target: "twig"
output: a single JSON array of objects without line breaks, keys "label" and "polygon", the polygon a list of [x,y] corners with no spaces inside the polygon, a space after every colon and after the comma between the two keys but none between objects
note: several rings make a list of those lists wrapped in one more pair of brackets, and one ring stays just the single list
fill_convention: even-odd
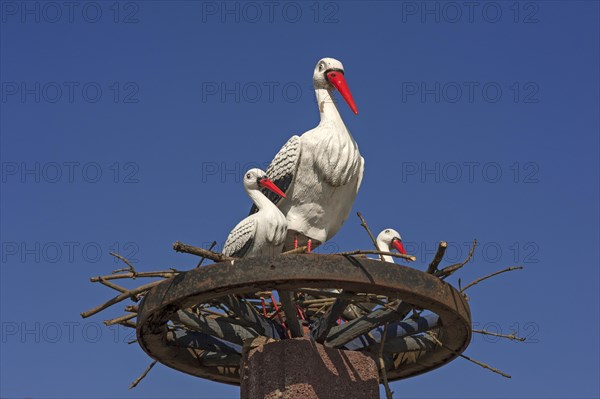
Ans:
[{"label": "twig", "polygon": [[130,321],[121,321],[123,322],[119,322],[118,324],[129,328],[136,329],[136,324]]},{"label": "twig", "polygon": [[411,255],[407,255],[395,252],[387,252],[372,250],[357,250],[353,251],[349,251],[345,252],[335,253],[332,255],[338,255],[349,256],[362,254],[366,255],[368,254],[387,255],[404,259],[411,261],[415,261],[416,257]]},{"label": "twig", "polygon": [[501,334],[490,332],[491,331],[472,329],[473,332],[485,335],[489,335],[508,339],[522,342],[526,341],[526,338],[519,337],[515,335],[515,333],[508,335]]},{"label": "twig", "polygon": [[138,313],[131,313],[112,319],[103,321],[105,322],[103,323],[107,326],[118,324],[136,317]]},{"label": "twig", "polygon": [[[378,252],[382,252],[381,251],[378,245],[365,220],[360,212],[356,212],[358,217],[361,221],[361,226],[364,227],[372,241],[375,247]],[[381,262],[385,261],[384,255],[380,254],[379,254]]]},{"label": "twig", "polygon": [[457,352],[451,349],[446,346],[431,332],[425,333],[434,340],[436,344],[453,353],[484,368],[489,370],[502,376],[506,378],[511,378],[511,376],[503,372],[484,363],[471,358],[467,356]]},{"label": "twig", "polygon": [[106,286],[122,293],[127,291],[129,290],[125,288],[106,280],[105,278],[101,277],[100,276],[98,281],[102,284]]},{"label": "twig", "polygon": [[220,262],[233,260],[237,258],[231,257],[193,246],[181,243],[182,242],[175,242],[173,245],[173,249],[178,252],[186,253],[207,258],[216,262]]},{"label": "twig", "polygon": [[386,336],[388,331],[389,323],[386,323],[384,328],[383,333],[379,347],[378,354],[378,359],[384,387],[385,389],[387,399],[393,399],[393,391],[390,389],[388,381],[387,376],[385,365],[383,358],[383,350]]},{"label": "twig", "polygon": [[[169,278],[179,273],[172,270],[167,271],[143,272],[137,272],[135,275],[136,278],[142,277],[155,278],[153,277]],[[105,281],[110,280],[128,278],[134,278],[134,274],[130,272],[129,273],[117,274],[112,275],[91,277],[90,280],[92,282],[101,282],[101,279]]]},{"label": "twig", "polygon": [[322,306],[314,312],[314,313],[316,317],[319,313],[324,312],[327,307],[331,305],[328,304],[325,304]]},{"label": "twig", "polygon": [[145,291],[146,291],[163,282],[163,280],[158,280],[138,287],[129,291],[122,293],[106,302],[105,303],[85,312],[81,313],[81,316],[84,318],[91,316],[107,308],[128,298],[133,297]]},{"label": "twig", "polygon": [[293,291],[305,293],[314,296],[324,296],[327,298],[320,298],[324,300],[326,299],[330,300],[332,298],[339,298],[351,300],[355,300],[361,302],[376,301],[377,299],[368,294],[352,294],[345,292],[335,292],[323,290],[308,288],[298,288]]},{"label": "twig", "polygon": [[299,247],[282,253],[282,255],[298,254],[305,253],[307,250],[307,246],[301,246]]},{"label": "twig", "polygon": [[314,305],[314,306],[326,304],[329,305],[331,304],[336,300],[332,298],[322,298],[320,299],[316,299],[302,300],[298,301],[298,305],[299,304],[306,306]]},{"label": "twig", "polygon": [[461,354],[459,356],[480,366],[491,371],[500,375],[506,378],[512,378],[511,376],[499,370],[484,363],[471,358],[465,355]]},{"label": "twig", "polygon": [[136,387],[141,381],[141,380],[145,378],[149,372],[154,366],[157,362],[157,360],[154,360],[136,380],[132,382],[128,389],[130,390],[131,389]]},{"label": "twig", "polygon": [[523,266],[513,266],[493,273],[483,277],[479,278],[468,284],[463,288],[460,291],[461,293],[465,291],[469,288],[487,279],[503,273],[515,270],[520,270],[524,268]]},{"label": "twig", "polygon": [[[203,262],[206,258],[205,256],[202,256],[199,262],[196,267],[197,268],[201,267],[201,266]],[[208,250],[210,251],[216,246],[217,242],[215,241],[214,240]]]},{"label": "twig", "polygon": [[125,258],[118,254],[113,252],[109,252],[110,255],[119,259],[125,263],[128,267],[126,268],[114,270],[112,273],[114,274],[125,271],[128,271],[133,274],[133,278],[134,280],[137,273],[136,270],[132,264]]},{"label": "twig", "polygon": [[129,305],[125,307],[125,311],[129,312],[138,313],[139,309],[140,308],[136,305]]},{"label": "twig", "polygon": [[213,315],[221,317],[227,317],[227,314],[216,312],[209,309],[203,308],[199,311],[202,312]]},{"label": "twig", "polygon": [[469,253],[467,257],[463,262],[454,264],[437,271],[437,272],[434,274],[442,279],[444,279],[449,276],[461,268],[467,263],[469,262],[473,255],[475,248],[477,244],[477,240],[475,239]]},{"label": "twig", "polygon": [[272,291],[258,291],[254,294],[258,297],[263,297],[265,298],[271,295]]},{"label": "twig", "polygon": [[427,270],[425,271],[430,274],[434,274],[437,270],[438,266],[443,258],[444,255],[447,248],[447,243],[444,241],[440,241],[437,251],[433,259],[429,265]]}]

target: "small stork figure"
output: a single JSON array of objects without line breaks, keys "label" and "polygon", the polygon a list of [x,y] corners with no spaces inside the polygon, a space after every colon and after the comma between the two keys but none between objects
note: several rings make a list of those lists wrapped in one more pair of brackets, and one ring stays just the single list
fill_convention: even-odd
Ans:
[{"label": "small stork figure", "polygon": [[[387,228],[380,232],[376,239],[377,245],[380,251],[385,252],[392,252],[391,246],[398,250],[401,254],[407,254],[402,243],[402,239],[400,235],[395,229]],[[386,262],[394,263],[394,258],[389,255],[382,255]]]},{"label": "small stork figure", "polygon": [[280,254],[287,234],[287,222],[285,217],[279,209],[260,190],[264,188],[286,199],[285,194],[268,178],[264,171],[255,168],[247,171],[243,178],[244,189],[259,211],[247,217],[237,224],[235,228],[231,231],[227,239],[222,252],[224,255],[241,258],[249,257],[272,256]]},{"label": "small stork figure", "polygon": [[[377,245],[380,251],[385,252],[392,252],[392,246],[402,254],[407,254],[403,246],[401,236],[395,229],[387,228],[380,232],[376,240]],[[361,303],[359,307],[352,304],[348,305],[343,314],[344,318],[351,320],[359,317],[365,315],[367,310],[370,311],[375,308],[376,304],[372,303]],[[395,263],[394,258],[389,255],[383,255],[383,257],[386,262]]]}]

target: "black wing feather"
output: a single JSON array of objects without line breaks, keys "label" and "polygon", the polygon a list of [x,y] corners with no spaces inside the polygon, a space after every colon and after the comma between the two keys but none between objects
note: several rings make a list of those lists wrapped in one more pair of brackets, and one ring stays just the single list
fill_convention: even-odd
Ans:
[{"label": "black wing feather", "polygon": [[[276,155],[267,169],[266,174],[273,182],[277,186],[286,194],[293,181],[300,157],[301,151],[301,142],[300,137],[295,135],[291,137]],[[264,188],[260,191],[275,204],[278,204],[283,198],[267,189]],[[259,209],[254,204],[251,209],[250,214],[256,213]]]}]

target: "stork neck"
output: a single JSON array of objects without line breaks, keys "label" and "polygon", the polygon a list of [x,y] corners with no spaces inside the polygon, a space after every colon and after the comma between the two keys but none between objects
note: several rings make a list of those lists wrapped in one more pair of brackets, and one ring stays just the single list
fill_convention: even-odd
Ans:
[{"label": "stork neck", "polygon": [[[380,251],[385,252],[392,252],[388,244],[380,240],[377,240],[377,245]],[[385,261],[388,262],[395,263],[394,259],[392,256],[388,255],[382,255]]]},{"label": "stork neck", "polygon": [[276,207],[260,190],[256,189],[252,189],[250,190],[246,190],[249,196],[260,211],[261,210],[276,209]]},{"label": "stork neck", "polygon": [[315,88],[315,93],[321,119],[321,121],[326,120],[332,120],[343,122],[336,104],[334,97],[333,90],[329,89],[321,88]]}]

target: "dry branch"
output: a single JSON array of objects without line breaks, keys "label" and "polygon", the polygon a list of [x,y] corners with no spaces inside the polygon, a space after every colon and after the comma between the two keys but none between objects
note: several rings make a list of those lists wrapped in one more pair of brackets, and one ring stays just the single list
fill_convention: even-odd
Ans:
[{"label": "dry branch", "polygon": [[383,333],[379,347],[378,352],[378,360],[380,368],[380,371],[382,375],[383,384],[385,389],[387,399],[393,399],[393,391],[390,389],[387,377],[386,367],[385,366],[385,362],[383,358],[383,349],[384,347],[389,325],[389,323],[386,323],[384,328]]},{"label": "dry branch", "polygon": [[315,299],[301,300],[297,302],[300,304],[306,306],[320,306],[325,304],[328,305],[332,305],[335,300],[332,298],[324,298],[320,299]]},{"label": "dry branch", "polygon": [[461,293],[465,291],[469,288],[485,280],[500,274],[511,271],[516,270],[520,270],[524,268],[521,266],[513,266],[493,273],[483,277],[479,278],[468,284],[465,287],[460,290]]},{"label": "dry branch", "polygon": [[205,313],[220,317],[227,317],[227,314],[225,313],[221,313],[213,311],[209,309],[203,308],[202,308],[198,310]]},{"label": "dry branch", "polygon": [[136,329],[136,324],[130,321],[121,321],[123,322],[119,322],[118,324],[129,328]]},{"label": "dry branch", "polygon": [[123,293],[111,299],[103,304],[80,314],[84,318],[91,316],[107,308],[128,298],[134,297],[139,294],[146,291],[163,282],[163,280],[159,280],[138,287]]},{"label": "dry branch", "polygon": [[438,266],[443,258],[444,255],[447,248],[447,243],[444,241],[440,241],[437,251],[433,259],[429,265],[427,270],[425,271],[430,274],[434,274],[437,270]]},{"label": "dry branch", "polygon": [[135,276],[132,272],[103,276],[90,277],[90,282],[100,282],[109,280],[139,277],[155,278],[156,277],[165,278],[169,278],[179,273],[174,270],[168,270],[164,271],[144,272],[136,272]]},{"label": "dry branch", "polygon": [[436,272],[435,275],[443,279],[444,279],[463,267],[467,263],[469,262],[473,255],[475,248],[477,244],[477,240],[475,239],[469,253],[467,257],[463,262],[459,263],[453,264],[443,269]]},{"label": "dry branch", "polygon": [[307,251],[308,247],[306,246],[301,246],[299,247],[282,253],[282,255],[284,255],[299,254],[304,253]]},{"label": "dry branch", "polygon": [[106,286],[122,293],[127,291],[129,290],[125,288],[106,280],[105,278],[101,277],[100,276],[98,281],[102,284]]},{"label": "dry branch", "polygon": [[[375,247],[378,252],[381,252],[381,250],[378,245],[376,241],[365,220],[360,212],[356,212],[358,217],[361,221],[361,226],[364,227],[372,241]],[[385,261],[384,256],[380,253],[379,253],[380,259],[381,261]]]},{"label": "dry branch", "polygon": [[[201,266],[203,262],[206,258],[205,256],[202,256],[196,267],[197,268],[201,267]],[[211,244],[211,245],[208,250],[211,251],[216,246],[217,242],[218,241],[213,241]]]},{"label": "dry branch", "polygon": [[154,366],[157,362],[157,360],[154,360],[136,380],[132,382],[128,389],[131,389],[136,387],[141,381],[141,380],[145,378],[149,372]]},{"label": "dry branch", "polygon": [[109,254],[119,259],[125,263],[128,267],[126,268],[118,269],[113,271],[112,273],[114,274],[125,271],[128,271],[133,274],[133,276],[134,280],[137,273],[134,267],[127,259],[116,253],[112,252],[109,253]]},{"label": "dry branch", "polygon": [[368,302],[372,301],[379,304],[382,304],[382,302],[377,300],[377,296],[373,294],[358,294],[343,292],[336,292],[324,290],[308,288],[298,288],[293,291],[305,293],[314,296],[323,296],[327,298],[319,298],[315,300],[329,301],[333,298],[341,298],[359,302]]},{"label": "dry branch", "polygon": [[519,337],[515,335],[515,333],[508,335],[490,332],[491,331],[473,329],[472,331],[476,333],[504,338],[508,339],[522,342],[526,341],[526,338]]},{"label": "dry branch", "polygon": [[453,353],[461,357],[482,367],[500,375],[506,378],[512,378],[511,376],[503,372],[484,363],[471,358],[467,356],[457,352],[451,349],[446,346],[431,332],[425,333],[434,340],[436,344]]},{"label": "dry branch", "polygon": [[215,262],[219,262],[228,261],[236,259],[225,255],[207,250],[197,247],[181,243],[182,242],[175,242],[173,245],[173,249],[178,252],[186,253],[207,258]]},{"label": "dry branch", "polygon": [[137,315],[137,313],[131,313],[112,319],[103,321],[105,325],[108,326],[116,324],[120,324],[122,322],[135,318]]},{"label": "dry branch", "polygon": [[465,355],[461,354],[460,353],[460,357],[461,357],[482,367],[500,375],[506,378],[512,378],[511,376],[499,370],[484,363],[471,358]]}]

